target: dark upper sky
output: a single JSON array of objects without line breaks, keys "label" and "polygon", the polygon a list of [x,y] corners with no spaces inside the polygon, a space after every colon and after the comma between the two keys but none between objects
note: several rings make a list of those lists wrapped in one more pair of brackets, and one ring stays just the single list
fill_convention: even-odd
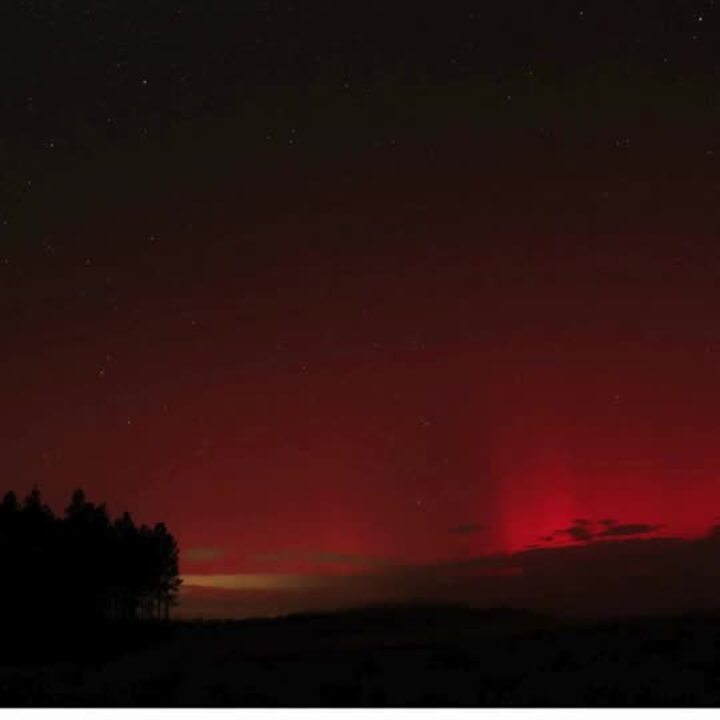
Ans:
[{"label": "dark upper sky", "polygon": [[[407,582],[419,598],[433,594],[425,580],[476,568],[480,559],[535,546],[616,545],[649,537],[653,551],[665,552],[664,535],[688,540],[712,526],[719,511],[717,436],[720,177],[720,27],[714,2],[532,3],[13,2],[0,7],[0,328],[2,332],[0,444],[7,484],[24,492],[35,482],[58,509],[76,485],[145,521],[164,519],[181,540],[184,572],[203,585],[251,588],[258,601],[246,606],[213,599],[213,614],[359,601],[388,590],[375,574],[424,567],[423,582]],[[622,528],[628,532],[585,532],[579,520]],[[342,591],[315,582],[329,573]]]}]

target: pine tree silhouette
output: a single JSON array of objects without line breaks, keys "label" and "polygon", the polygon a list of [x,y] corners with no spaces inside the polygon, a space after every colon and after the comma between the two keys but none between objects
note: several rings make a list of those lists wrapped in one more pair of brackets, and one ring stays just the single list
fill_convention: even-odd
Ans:
[{"label": "pine tree silhouette", "polygon": [[23,559],[20,539],[20,505],[15,493],[11,491],[6,493],[0,505],[0,568],[2,568],[3,582],[3,587],[0,593],[0,607],[4,617],[12,617],[16,615],[19,607],[19,590],[22,581],[21,572]]},{"label": "pine tree silhouette", "polygon": [[55,517],[49,507],[43,503],[39,489],[33,488],[21,505],[14,492],[7,492],[0,503],[0,572],[3,578],[3,589],[0,593],[0,609],[4,615],[26,624],[37,622],[87,622],[108,619],[124,620],[169,618],[170,607],[175,604],[180,585],[178,544],[163,523],[137,528],[129,512],[112,522],[105,504],[96,505],[88,501],[82,489],[74,492],[62,518]]}]

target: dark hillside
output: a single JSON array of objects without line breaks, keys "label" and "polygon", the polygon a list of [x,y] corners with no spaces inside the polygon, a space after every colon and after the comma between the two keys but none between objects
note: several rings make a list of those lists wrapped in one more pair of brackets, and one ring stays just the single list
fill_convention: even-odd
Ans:
[{"label": "dark hillside", "polygon": [[109,625],[69,642],[67,637],[46,638],[45,650],[21,665],[3,656],[0,678],[3,705],[158,706],[663,706],[713,706],[720,703],[720,681],[716,649],[720,640],[720,617],[699,614],[660,618],[586,622],[561,621],[522,611],[408,607],[300,616],[269,620],[137,624],[133,626]]}]

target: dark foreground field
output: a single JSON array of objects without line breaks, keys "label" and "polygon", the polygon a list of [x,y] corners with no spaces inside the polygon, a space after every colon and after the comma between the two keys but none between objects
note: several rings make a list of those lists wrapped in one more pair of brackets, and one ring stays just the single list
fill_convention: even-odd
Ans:
[{"label": "dark foreground field", "polygon": [[10,706],[528,706],[720,706],[720,616],[697,615],[588,623],[561,621],[510,610],[484,611],[406,608],[296,617],[276,620],[96,627],[90,632],[7,629],[0,651],[0,704]]}]

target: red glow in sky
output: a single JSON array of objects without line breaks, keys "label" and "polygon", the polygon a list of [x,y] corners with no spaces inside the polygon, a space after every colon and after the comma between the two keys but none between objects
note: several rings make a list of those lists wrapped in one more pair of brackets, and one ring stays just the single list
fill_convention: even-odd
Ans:
[{"label": "red glow in sky", "polygon": [[[5,332],[13,351],[4,357],[0,387],[5,409],[0,430],[5,475],[22,491],[36,482],[57,509],[78,485],[117,513],[129,508],[140,521],[164,520],[180,540],[185,574],[243,576],[254,592],[304,584],[298,577],[360,576],[393,567],[432,567],[572,541],[565,531],[579,519],[654,527],[642,536],[698,536],[714,523],[720,504],[718,340],[709,308],[718,301],[713,247],[706,234],[633,212],[632,200],[660,207],[665,185],[629,189],[619,181],[630,171],[605,165],[582,188],[571,182],[584,163],[571,152],[548,186],[521,168],[551,167],[516,154],[511,168],[500,156],[460,155],[454,143],[446,142],[449,161],[426,157],[417,147],[398,160],[354,160],[341,168],[297,164],[248,199],[231,177],[221,194],[197,190],[185,209],[182,196],[151,210],[138,209],[116,227],[114,215],[85,228],[79,239],[57,237],[53,253],[18,258],[4,268]],[[341,602],[365,599],[361,586],[349,584]],[[605,206],[604,183],[619,190]]]}]

